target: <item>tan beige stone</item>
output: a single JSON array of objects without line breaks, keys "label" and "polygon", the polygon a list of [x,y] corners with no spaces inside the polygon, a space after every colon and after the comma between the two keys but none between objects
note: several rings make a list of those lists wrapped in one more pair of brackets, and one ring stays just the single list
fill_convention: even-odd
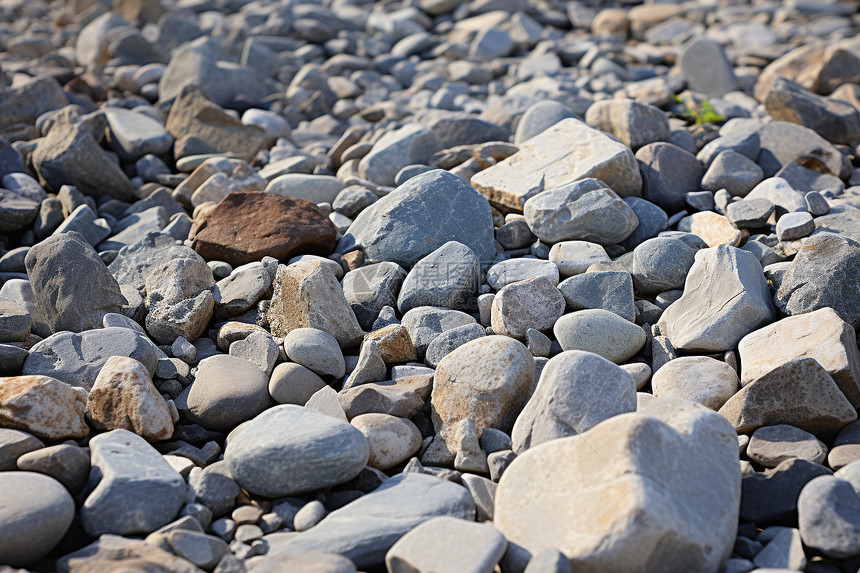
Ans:
[{"label": "tan beige stone", "polygon": [[786,318],[746,335],[739,343],[738,347],[741,365],[741,385],[745,386],[766,373],[791,360],[807,357],[815,358],[832,377],[834,381],[855,408],[860,406],[860,351],[857,347],[855,329],[842,320],[832,308],[823,308],[816,311]]},{"label": "tan beige stone", "polygon": [[642,182],[636,159],[631,151],[626,145],[574,118],[563,120],[536,136],[521,144],[518,152],[493,166],[474,175],[470,181],[471,185],[486,197],[494,207],[506,210],[521,211],[526,200],[541,192],[589,177],[600,179],[620,197],[638,196],[641,191]]},{"label": "tan beige stone", "polygon": [[343,348],[354,346],[361,342],[364,334],[351,308],[346,300],[341,287],[328,265],[315,261],[293,263],[289,266],[279,265],[274,286],[274,292],[270,308],[267,315],[273,336],[285,336],[291,329],[308,327],[326,331],[334,337]]},{"label": "tan beige stone", "polygon": [[364,434],[367,439],[370,451],[368,466],[381,470],[386,470],[405,461],[421,448],[422,436],[415,424],[406,419],[380,413],[368,413],[356,416],[351,420],[351,424]]},{"label": "tan beige stone", "polygon": [[760,74],[754,89],[754,95],[758,101],[764,101],[776,77],[783,77],[817,93],[828,94],[841,84],[848,83],[860,83],[860,75],[857,64],[860,59],[856,45],[856,39],[849,39],[844,41],[831,44],[820,42],[806,44],[791,51],[769,64]]},{"label": "tan beige stone", "polygon": [[89,433],[89,428],[85,421],[87,394],[86,389],[74,387],[51,377],[32,375],[0,378],[0,426],[26,431],[40,438],[58,440],[86,437]]},{"label": "tan beige stone", "polygon": [[222,325],[218,332],[216,340],[218,347],[226,352],[231,344],[236,341],[244,339],[253,332],[260,332],[268,334],[265,329],[254,324],[250,324],[231,321]]},{"label": "tan beige stone", "polygon": [[553,440],[530,449],[515,459],[502,476],[495,495],[494,524],[510,542],[506,558],[514,570],[521,570],[529,557],[551,547],[559,550],[571,560],[572,570],[579,573],[685,571],[717,573],[732,549],[736,536],[741,480],[736,437],[730,425],[719,415],[698,405],[654,398],[642,413],[624,413],[608,419],[580,435]]},{"label": "tan beige stone", "polygon": [[399,324],[392,324],[375,331],[367,334],[364,339],[365,344],[375,340],[382,359],[387,363],[408,362],[417,360],[417,353],[406,328]]},{"label": "tan beige stone", "polygon": [[727,218],[709,211],[703,211],[683,218],[678,224],[678,230],[687,232],[697,235],[710,247],[721,245],[739,246],[743,239],[749,236],[749,231],[733,227]]},{"label": "tan beige stone", "polygon": [[525,345],[509,337],[493,335],[471,341],[459,347],[442,359],[436,370],[431,400],[434,427],[451,452],[457,452],[456,428],[460,421],[468,418],[474,421],[479,435],[486,428],[496,428],[509,433],[517,417],[528,400],[531,389],[534,372],[534,360]]},{"label": "tan beige stone", "polygon": [[173,423],[167,403],[155,387],[145,366],[133,358],[114,356],[109,358],[99,373],[89,395],[88,407],[95,429],[105,430],[124,429],[133,432],[150,441],[168,440],[173,434]]},{"label": "tan beige stone", "polygon": [[739,433],[747,433],[763,426],[786,424],[803,429],[820,437],[832,437],[841,428],[857,419],[857,413],[828,373],[814,358],[806,357],[785,363],[766,373],[745,386],[724,404],[719,413],[726,417]]}]

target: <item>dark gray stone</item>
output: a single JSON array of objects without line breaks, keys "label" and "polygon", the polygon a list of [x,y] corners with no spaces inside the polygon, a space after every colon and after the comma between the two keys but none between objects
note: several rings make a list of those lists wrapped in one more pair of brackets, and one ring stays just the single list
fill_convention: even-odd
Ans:
[{"label": "dark gray stone", "polygon": [[819,96],[807,89],[781,76],[776,76],[773,81],[763,102],[769,114],[777,121],[788,121],[810,128],[832,143],[856,146],[860,141],[860,112],[849,103],[838,99],[832,99]]},{"label": "dark gray stone", "polygon": [[754,198],[740,201],[736,201],[729,204],[726,210],[726,216],[731,223],[736,227],[742,229],[754,229],[766,226],[768,220],[775,210],[775,206],[770,200],[763,198]]},{"label": "dark gray stone", "polygon": [[342,285],[344,295],[362,328],[366,330],[376,330],[374,323],[384,306],[392,307],[396,305],[399,292],[407,274],[398,264],[391,262],[381,262],[374,264],[370,264],[348,272],[343,278]]},{"label": "dark gray stone", "polygon": [[668,216],[665,211],[653,203],[639,197],[627,197],[624,200],[633,211],[636,216],[639,223],[635,230],[622,243],[626,249],[631,250],[647,239],[654,237],[668,227]]},{"label": "dark gray stone", "polygon": [[711,98],[718,98],[737,89],[737,81],[732,66],[720,44],[714,39],[702,37],[698,39],[688,46],[681,57],[681,70],[690,88]]},{"label": "dark gray stone", "polygon": [[667,290],[678,289],[683,289],[687,274],[693,264],[696,251],[679,239],[667,237],[658,237],[645,241],[634,249],[632,274],[633,282],[636,291],[647,295],[655,295]]},{"label": "dark gray stone", "polygon": [[412,342],[419,356],[423,357],[430,343],[443,332],[461,326],[476,323],[475,319],[464,312],[434,307],[419,307],[411,310],[402,317],[402,325],[406,328]]},{"label": "dark gray stone", "polygon": [[776,468],[759,473],[755,473],[744,478],[742,484],[740,515],[743,520],[754,522],[759,528],[771,525],[786,525],[791,526],[797,523],[797,503],[801,491],[809,481],[819,476],[832,474],[832,470],[822,465],[799,459],[789,459],[779,464]]},{"label": "dark gray stone", "polygon": [[518,145],[527,140],[539,134],[553,125],[564,119],[571,118],[581,119],[571,110],[563,104],[552,100],[545,100],[535,104],[528,108],[519,119],[514,139],[514,143]]},{"label": "dark gray stone", "polygon": [[860,555],[860,496],[851,482],[832,476],[821,476],[811,480],[802,488],[797,503],[799,528],[804,545],[833,559],[844,559]]},{"label": "dark gray stone", "polygon": [[636,312],[634,297],[633,283],[630,273],[622,271],[604,271],[581,274],[571,277],[561,282],[557,287],[565,298],[567,309],[573,311],[589,309],[603,309],[614,313],[631,322],[635,320]]},{"label": "dark gray stone", "polygon": [[403,313],[420,306],[436,306],[461,310],[467,310],[476,293],[481,279],[480,274],[481,263],[470,248],[458,242],[452,241],[443,245],[416,263],[407,276],[401,287],[397,303],[399,311]]},{"label": "dark gray stone", "polygon": [[643,183],[642,190],[642,197],[664,209],[671,214],[685,208],[685,196],[687,192],[701,190],[700,184],[704,171],[702,164],[694,155],[672,144],[659,142],[646,145],[636,152]]},{"label": "dark gray stone", "polygon": [[434,368],[438,366],[439,362],[447,355],[460,346],[470,341],[486,335],[486,328],[478,324],[467,324],[443,332],[432,341],[427,347],[425,359],[425,363]]},{"label": "dark gray stone", "polygon": [[706,171],[701,182],[703,188],[712,191],[717,191],[724,188],[733,196],[745,197],[764,177],[764,172],[752,159],[740,153],[730,150],[726,150],[717,155]]}]

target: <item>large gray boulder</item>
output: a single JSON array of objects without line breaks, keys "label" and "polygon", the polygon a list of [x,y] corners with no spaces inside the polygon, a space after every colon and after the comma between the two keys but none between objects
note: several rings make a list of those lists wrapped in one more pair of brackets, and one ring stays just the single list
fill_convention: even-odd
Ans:
[{"label": "large gray boulder", "polygon": [[36,303],[52,332],[68,331],[79,332],[101,327],[104,315],[108,313],[120,313],[127,301],[120,291],[120,287],[96,252],[79,233],[70,232],[48,238],[30,249],[25,259],[25,263]]},{"label": "large gray boulder", "polygon": [[486,199],[456,175],[440,170],[434,170],[413,178],[360,213],[344,235],[338,246],[338,252],[345,252],[358,248],[364,249],[367,262],[391,261],[407,268],[449,241],[456,241],[469,247],[482,262],[490,263],[495,256],[493,223],[489,205]]},{"label": "large gray boulder", "polygon": [[475,504],[467,489],[454,483],[429,475],[409,472],[400,474],[387,480],[374,491],[331,513],[313,528],[301,533],[275,533],[263,537],[269,544],[269,555],[284,555],[300,551],[319,550],[337,553],[350,559],[361,569],[383,564],[386,553],[404,534],[433,517],[448,516],[469,520],[474,520]]}]

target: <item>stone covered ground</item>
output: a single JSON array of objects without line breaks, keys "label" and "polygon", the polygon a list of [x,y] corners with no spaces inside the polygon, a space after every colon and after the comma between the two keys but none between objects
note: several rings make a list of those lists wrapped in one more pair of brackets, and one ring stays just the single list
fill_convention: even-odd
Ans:
[{"label": "stone covered ground", "polygon": [[860,567],[860,242],[860,20],[858,0],[754,0],[598,4],[584,0],[325,0],[4,0],[0,5],[0,522],[0,572],[383,572],[485,573],[790,571],[856,573]]}]

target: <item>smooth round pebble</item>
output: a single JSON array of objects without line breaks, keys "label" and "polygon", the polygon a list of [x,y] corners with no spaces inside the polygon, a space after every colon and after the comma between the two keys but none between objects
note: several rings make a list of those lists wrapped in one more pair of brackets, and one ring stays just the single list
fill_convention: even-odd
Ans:
[{"label": "smooth round pebble", "polygon": [[350,422],[366,437],[370,448],[370,456],[367,465],[380,470],[386,470],[399,464],[410,458],[421,447],[422,437],[420,431],[410,420],[385,414],[372,413],[358,415]]}]

